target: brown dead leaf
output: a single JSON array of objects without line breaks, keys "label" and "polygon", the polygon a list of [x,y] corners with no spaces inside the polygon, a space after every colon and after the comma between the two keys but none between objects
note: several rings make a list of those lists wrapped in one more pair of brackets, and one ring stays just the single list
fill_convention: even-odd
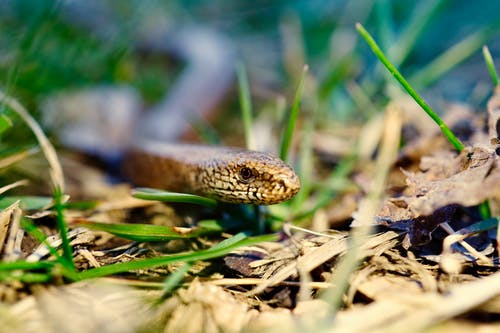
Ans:
[{"label": "brown dead leaf", "polygon": [[410,241],[412,245],[424,244],[430,240],[430,234],[440,223],[449,222],[458,206],[468,207],[478,205],[489,199],[499,200],[500,196],[500,160],[498,155],[489,147],[476,146],[472,148],[466,148],[458,156],[453,157],[449,154],[442,154],[423,159],[420,166],[423,172],[404,172],[407,177],[407,187],[402,196],[389,199],[384,206],[378,216],[379,223],[400,229],[406,229],[409,233]]},{"label": "brown dead leaf", "polygon": [[153,313],[153,309],[151,293],[126,287],[109,284],[97,280],[90,282],[83,282],[61,287],[52,287],[25,298],[10,307],[2,307],[0,312],[1,332],[37,332],[42,333],[65,332],[69,333],[98,332],[113,333],[117,332],[130,333],[139,331],[146,326]]},{"label": "brown dead leaf", "polygon": [[249,305],[244,302],[239,300],[222,288],[214,285],[201,283],[197,280],[194,280],[187,289],[180,289],[175,296],[168,299],[159,309],[159,313],[165,320],[164,332],[240,332],[258,314],[257,310],[251,309]]},{"label": "brown dead leaf", "polygon": [[415,297],[415,294],[423,293],[423,291],[419,284],[416,280],[407,277],[399,276],[390,276],[370,276],[358,286],[358,291],[362,293],[364,296],[374,300],[385,299],[393,299],[410,298]]},{"label": "brown dead leaf", "polygon": [[462,170],[450,175],[446,172],[444,172],[445,177],[437,180],[428,179],[427,175],[433,174],[433,177],[439,177],[433,169],[429,169],[423,173],[407,174],[409,191],[413,194],[412,198],[406,200],[409,209],[417,216],[430,215],[438,209],[452,204],[456,204],[467,207],[480,204],[487,199],[500,198],[500,187],[496,186],[500,183],[500,160],[494,152],[486,148],[479,147],[475,147],[471,149],[466,149],[456,158],[449,163],[449,169],[453,170]]},{"label": "brown dead leaf", "polygon": [[[441,132],[436,124],[432,122],[426,114],[415,108],[407,105],[402,105],[406,118],[404,125],[402,134],[405,145],[400,152],[397,164],[406,168],[410,168],[427,156],[438,154],[449,151],[451,147],[451,145]],[[459,104],[451,104],[448,108],[443,120],[450,128],[455,135],[464,143],[471,146],[478,144],[487,144],[489,140],[483,131],[484,125],[484,120],[476,114],[469,107]]]}]

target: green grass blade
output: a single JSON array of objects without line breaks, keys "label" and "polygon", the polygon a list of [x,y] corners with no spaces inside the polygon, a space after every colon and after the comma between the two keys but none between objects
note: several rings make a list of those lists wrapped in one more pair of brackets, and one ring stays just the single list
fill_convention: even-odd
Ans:
[{"label": "green grass blade", "polygon": [[302,75],[298,84],[295,95],[294,102],[289,115],[286,128],[284,132],[280,149],[280,156],[282,160],[287,161],[290,146],[296,121],[300,107],[300,103],[302,96],[303,89],[308,70],[308,66],[306,64],[303,69]]},{"label": "green grass blade", "polygon": [[478,206],[479,212],[481,216],[483,219],[487,219],[491,218],[491,210],[488,199]]},{"label": "green grass blade", "polygon": [[47,241],[46,235],[37,228],[29,219],[23,218],[21,221],[21,227],[28,233],[36,239],[39,243],[44,244],[47,248],[50,254],[55,257],[57,261],[67,269],[71,271],[72,264],[68,263],[64,256],[60,256],[56,249],[50,245]]},{"label": "green grass blade", "polygon": [[177,268],[177,270],[168,276],[164,281],[163,287],[163,291],[166,295],[170,293],[179,285],[183,278],[185,274],[189,271],[192,266],[192,264],[188,263],[184,263],[181,267]]},{"label": "green grass blade", "polygon": [[68,228],[64,216],[64,211],[63,196],[60,188],[55,188],[54,193],[54,206],[56,214],[56,221],[62,242],[63,256],[65,259],[66,265],[65,263],[66,268],[70,270],[74,270],[73,255],[72,248],[69,242],[67,232]]},{"label": "green grass blade", "polygon": [[253,245],[261,242],[270,241],[275,241],[278,239],[278,235],[272,234],[246,238],[234,243],[232,243],[222,248],[218,246],[205,250],[193,252],[189,252],[138,260],[125,263],[121,263],[95,268],[75,274],[68,273],[67,275],[70,279],[81,280],[107,276],[113,274],[122,273],[130,271],[150,268],[180,262],[192,262],[200,260],[204,260],[213,259],[224,255],[234,250],[239,247]]},{"label": "green grass blade", "polygon": [[493,29],[491,28],[485,28],[469,36],[457,44],[447,50],[433,61],[423,68],[422,68],[414,75],[410,79],[415,85],[423,87],[428,86],[436,81],[446,73],[475,52],[491,38]]},{"label": "green grass blade", "polygon": [[5,131],[13,126],[13,123],[11,119],[6,115],[5,114],[1,114],[0,117],[0,135],[2,135]]},{"label": "green grass blade", "polygon": [[88,200],[90,201],[80,201],[66,202],[64,206],[65,206],[66,209],[81,210],[88,210],[95,209],[99,205],[99,201],[92,201]]},{"label": "green grass blade", "polygon": [[8,282],[12,281],[16,281],[29,284],[38,283],[45,283],[49,282],[53,280],[53,275],[46,273],[30,273],[8,272],[4,272],[0,271],[0,281]]},{"label": "green grass blade", "polygon": [[492,217],[494,218],[489,218],[474,224],[466,227],[462,229],[457,232],[458,234],[471,233],[477,233],[485,231],[492,229],[496,227],[500,221],[500,219],[496,217]]},{"label": "green grass blade", "polygon": [[[494,86],[497,87],[498,85],[499,80],[498,79],[498,75],[490,52],[489,51],[488,47],[485,45],[482,50],[486,65],[492,79]],[[489,203],[489,201],[485,201],[478,207],[481,215],[484,219],[487,219],[491,217],[491,211]]]},{"label": "green grass blade", "polygon": [[215,250],[222,249],[233,246],[239,242],[240,242],[244,240],[248,237],[245,232],[239,232],[239,233],[231,237],[226,239],[211,247],[211,250]]},{"label": "green grass blade", "polygon": [[301,183],[301,189],[293,199],[292,204],[293,210],[296,211],[302,209],[304,203],[309,197],[311,193],[313,176],[315,172],[313,162],[314,158],[312,140],[312,136],[314,132],[315,120],[314,115],[310,115],[304,120],[303,133],[301,140],[298,170]]},{"label": "green grass blade", "polygon": [[392,10],[393,10],[391,2],[388,0],[380,0],[375,2],[374,7],[375,11],[377,23],[378,32],[380,37],[380,42],[383,47],[388,47],[394,43],[394,21],[392,15]]},{"label": "green grass blade", "polygon": [[462,143],[452,132],[442,120],[418,94],[388,59],[379,47],[373,38],[360,23],[357,23],[355,27],[368,44],[374,53],[387,69],[397,80],[408,93],[438,125],[445,136],[457,151],[462,151],[464,147]]},{"label": "green grass blade", "polygon": [[339,85],[343,84],[355,71],[355,67],[359,65],[356,62],[356,56],[352,53],[345,56],[339,60],[335,62],[330,64],[326,70],[326,73],[320,83],[318,89],[318,95],[320,102],[323,102],[330,98],[332,94]]},{"label": "green grass blade", "polygon": [[6,196],[4,197],[0,197],[0,209],[4,209],[12,204],[17,201],[19,201],[19,207],[25,210],[38,210],[45,209],[49,207],[53,204],[53,199],[49,197],[37,196]]},{"label": "green grass blade", "polygon": [[482,50],[486,65],[492,79],[493,83],[495,87],[498,86],[499,79],[498,78],[498,74],[495,68],[495,66],[490,52],[487,46],[485,45]]},{"label": "green grass blade", "polygon": [[30,262],[26,261],[15,261],[13,262],[0,262],[0,271],[19,270],[40,270],[44,269],[48,270],[53,268],[54,267],[56,263],[51,261]]},{"label": "green grass blade", "polygon": [[174,227],[170,227],[158,225],[144,224],[114,224],[89,221],[77,221],[76,224],[87,228],[93,230],[105,231],[119,237],[140,242],[152,242],[165,241],[177,239],[188,239],[216,233],[220,233],[222,229],[207,228],[199,227],[188,228]]},{"label": "green grass blade", "polygon": [[223,226],[224,224],[217,220],[211,219],[207,220],[201,220],[197,222],[197,226],[205,229],[220,230],[225,230],[225,228]]},{"label": "green grass blade", "polygon": [[408,22],[404,29],[397,39],[388,50],[388,55],[393,59],[393,63],[397,66],[401,65],[407,58],[426,26],[431,22],[432,18],[439,8],[443,1],[444,0],[427,0],[425,1],[420,1],[412,13],[411,17],[407,20]]},{"label": "green grass blade", "polygon": [[190,194],[170,192],[164,191],[148,188],[137,188],[132,190],[132,195],[136,198],[147,200],[154,200],[166,202],[181,203],[187,203],[201,205],[214,208],[218,205],[217,201],[213,199]]},{"label": "green grass blade", "polygon": [[253,121],[252,118],[252,107],[250,91],[248,79],[245,67],[241,62],[237,66],[237,72],[239,92],[239,98],[242,116],[244,128],[245,139],[247,148],[252,150],[256,149],[252,134]]}]

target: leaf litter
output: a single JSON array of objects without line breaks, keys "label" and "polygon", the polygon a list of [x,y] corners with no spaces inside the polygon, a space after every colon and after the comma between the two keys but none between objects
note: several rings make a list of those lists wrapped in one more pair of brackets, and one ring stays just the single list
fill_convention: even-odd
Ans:
[{"label": "leaf litter", "polygon": [[[334,287],[332,277],[350,246],[349,222],[356,229],[356,221],[345,217],[357,214],[359,200],[365,196],[369,188],[368,181],[373,170],[370,158],[377,155],[379,147],[372,145],[365,149],[362,160],[351,175],[357,187],[351,186],[328,206],[317,211],[314,218],[338,226],[340,230],[325,232],[296,228],[283,229],[281,240],[238,249],[220,260],[195,263],[184,277],[180,289],[161,295],[164,276],[175,273],[179,265],[134,271],[117,278],[75,283],[63,286],[37,284],[29,285],[15,280],[1,284],[0,296],[11,305],[0,308],[0,317],[7,330],[52,332],[69,314],[77,324],[65,326],[68,332],[98,329],[105,332],[146,330],[159,331],[223,332],[301,331],[319,327],[338,332],[375,332],[418,331],[430,328],[442,331],[466,331],[473,327],[500,329],[495,320],[500,314],[500,286],[495,232],[474,227],[483,222],[477,206],[488,200],[493,216],[499,216],[500,183],[499,140],[500,94],[498,90],[488,103],[488,121],[463,106],[451,106],[445,121],[468,147],[456,154],[438,130],[418,115],[412,102],[398,101],[405,118],[402,130],[404,145],[390,171],[385,197],[374,222],[375,232],[363,242],[361,261],[351,277],[336,319],[325,327],[325,320],[331,316],[331,304],[320,296],[324,291]],[[130,223],[138,220],[170,227],[193,227],[192,217],[173,211],[169,206],[133,199],[122,186],[106,185],[98,176],[98,193],[92,196],[90,186],[81,197],[105,198],[86,210],[67,209],[68,220],[102,221],[108,223]],[[190,249],[201,249],[213,244],[212,238],[202,237],[195,241],[175,240],[164,244],[135,242],[121,239],[104,232],[75,229],[70,238],[76,252],[75,263],[80,270]],[[51,254],[27,235],[17,236],[16,245],[24,257],[34,261],[48,258]],[[93,174],[86,163],[81,163],[83,178],[79,180],[78,163],[71,159],[72,170],[68,188],[82,188],[71,183],[85,184],[84,175]],[[11,217],[13,210],[4,210],[2,222],[2,238],[14,240],[8,233],[9,223],[20,223]],[[329,165],[348,151],[328,152],[322,147],[320,156]],[[108,326],[103,318],[121,318],[123,325]],[[60,240],[56,235],[51,241],[52,246],[59,247]],[[15,253],[3,249],[2,260]],[[379,141],[382,135],[374,132],[373,140]],[[164,301],[155,305],[153,300],[163,297]],[[369,128],[384,130],[380,124]],[[41,214],[39,219],[47,219],[48,214]],[[450,270],[450,260],[457,266]]]}]

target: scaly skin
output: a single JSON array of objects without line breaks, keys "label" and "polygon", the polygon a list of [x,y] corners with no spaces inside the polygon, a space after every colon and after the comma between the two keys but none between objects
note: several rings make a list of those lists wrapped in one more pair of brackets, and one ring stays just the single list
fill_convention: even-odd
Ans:
[{"label": "scaly skin", "polygon": [[279,203],[290,199],[300,190],[300,180],[291,167],[278,158],[271,154],[235,148],[202,145],[172,144],[156,142],[138,142],[127,154],[124,162],[126,175],[137,185],[158,188],[178,192],[195,194],[213,198],[223,202],[267,205]]}]

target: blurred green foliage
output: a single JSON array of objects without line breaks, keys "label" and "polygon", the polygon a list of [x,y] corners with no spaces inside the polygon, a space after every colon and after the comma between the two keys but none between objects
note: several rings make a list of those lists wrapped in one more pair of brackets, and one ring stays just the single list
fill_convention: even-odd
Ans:
[{"label": "blurred green foliage", "polygon": [[[104,38],[68,18],[64,1],[46,0],[32,1],[8,0],[0,3],[0,85],[36,112],[40,100],[55,91],[77,87],[105,84],[128,84],[138,89],[148,105],[160,99],[175,80],[175,74],[183,67],[162,54],[147,54],[135,47],[132,35],[144,26],[155,23],[156,17],[161,17],[171,29],[193,24],[214,28],[226,35],[236,47],[249,72],[253,90],[264,89],[292,94],[304,62],[309,64],[311,74],[316,79],[320,116],[338,121],[347,120],[364,120],[372,111],[366,112],[366,101],[371,101],[376,107],[382,105],[393,96],[395,84],[391,81],[356,33],[354,23],[360,21],[375,36],[391,59],[407,77],[423,71],[416,85],[417,90],[433,87],[432,93],[449,98],[468,100],[480,82],[487,82],[486,70],[477,48],[490,41],[490,49],[494,57],[500,52],[499,37],[500,3],[495,1],[437,0],[408,1],[382,0],[367,1],[327,0],[259,1],[204,0],[172,1],[146,0],[142,1],[126,0],[88,1],[90,7],[94,3],[104,4],[113,14],[110,19],[119,33],[109,38]],[[466,45],[461,54],[438,64],[439,77],[430,77],[437,69],[431,68],[425,73],[425,66],[461,41],[474,34],[478,35],[475,43]],[[453,59],[460,64],[472,55],[474,59],[458,69]],[[450,76],[444,75],[455,68]]]}]

